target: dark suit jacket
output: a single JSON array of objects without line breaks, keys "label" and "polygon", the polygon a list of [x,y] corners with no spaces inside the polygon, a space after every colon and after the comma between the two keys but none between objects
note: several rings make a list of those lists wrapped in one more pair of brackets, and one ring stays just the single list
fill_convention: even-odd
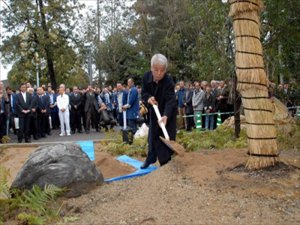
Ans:
[{"label": "dark suit jacket", "polygon": [[192,89],[186,89],[185,95],[183,100],[186,105],[185,110],[186,114],[193,114],[193,107],[192,103],[193,91]]},{"label": "dark suit jacket", "polygon": [[14,94],[12,94],[8,96],[9,98],[9,112],[14,115],[15,115],[16,111],[16,94],[12,93]]},{"label": "dark suit jacket", "polygon": [[228,87],[225,87],[221,89],[218,89],[217,93],[217,97],[221,96],[225,97],[224,98],[218,101],[217,102],[217,107],[220,111],[224,111],[227,110],[228,106],[227,101],[229,95],[229,91]]},{"label": "dark suit jacket", "polygon": [[[164,78],[157,83],[153,81],[153,77],[152,72],[147,72],[144,76],[143,81],[142,94],[142,98],[145,103],[147,103],[149,98],[153,96],[156,100],[158,102],[158,106],[159,110],[163,116],[167,116],[168,118],[167,126],[166,127],[168,131],[171,140],[175,140],[176,134],[176,126],[177,106],[176,97],[174,89],[175,85],[172,79],[169,75],[165,75]],[[159,139],[159,135],[163,136],[161,131],[157,122],[157,118],[154,111],[152,106],[149,106],[150,112],[150,128],[149,132],[153,134],[152,138]]]},{"label": "dark suit jacket", "polygon": [[23,117],[27,115],[31,115],[29,114],[31,113],[27,114],[22,113],[22,110],[31,110],[32,106],[32,99],[33,99],[32,95],[26,92],[26,104],[24,101],[24,97],[23,99],[22,93],[17,94],[16,97],[16,109],[18,117]]},{"label": "dark suit jacket", "polygon": [[99,107],[97,100],[97,97],[95,93],[93,91],[91,95],[87,92],[84,97],[85,103],[84,108],[84,112],[88,112],[93,106],[95,110],[98,111]]},{"label": "dark suit jacket", "polygon": [[32,95],[31,108],[31,109],[35,109],[35,112],[31,112],[30,115],[30,116],[37,117],[38,111],[38,95]]},{"label": "dark suit jacket", "polygon": [[46,110],[46,115],[47,115],[51,112],[50,109],[50,97],[48,95],[44,95],[41,97],[38,96],[37,98],[38,100],[38,112],[41,113],[41,110]]},{"label": "dark suit jacket", "polygon": [[[76,97],[74,93],[73,92],[70,96],[70,102],[72,112],[73,110],[77,111],[81,109],[80,108],[82,103],[82,98],[81,94],[78,93]],[[74,107],[77,106],[77,109]]]}]

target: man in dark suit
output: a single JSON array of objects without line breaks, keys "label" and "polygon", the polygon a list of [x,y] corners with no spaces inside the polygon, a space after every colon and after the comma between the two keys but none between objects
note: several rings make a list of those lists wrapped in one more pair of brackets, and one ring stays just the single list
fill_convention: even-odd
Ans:
[{"label": "man in dark suit", "polygon": [[[226,85],[225,81],[221,81],[218,90],[216,98],[217,102],[217,111],[218,109],[221,113],[228,112],[228,106],[227,101],[229,94],[229,90],[227,86]],[[223,114],[222,113],[221,118],[222,123],[230,116],[227,114]]]},{"label": "man in dark suit", "polygon": [[[141,167],[141,169],[148,168],[150,164],[155,163],[158,157],[159,162],[161,166],[167,163],[171,160],[172,150],[165,145],[160,139],[159,137],[164,135],[160,127],[159,123],[164,123],[169,134],[171,140],[175,140],[176,136],[176,127],[177,105],[175,93],[175,86],[173,81],[171,77],[167,73],[167,67],[168,63],[166,57],[160,54],[157,54],[152,57],[151,62],[151,71],[146,73],[143,78],[142,97],[144,102],[149,104],[150,114],[150,118],[148,140],[148,154],[146,159],[144,163]],[[158,105],[159,110],[162,115],[162,117],[159,122],[154,111],[152,105]]]},{"label": "man in dark suit", "polygon": [[53,129],[58,129],[60,123],[59,120],[58,113],[57,100],[57,96],[54,91],[53,91],[51,86],[48,86],[48,89],[46,95],[49,96],[50,100],[50,111],[51,121],[51,125]]},{"label": "man in dark suit", "polygon": [[20,92],[16,97],[16,108],[19,119],[19,129],[20,127],[18,134],[18,142],[21,143],[23,138],[25,138],[25,142],[30,143],[29,126],[30,118],[29,116],[31,112],[32,97],[26,90],[26,84],[24,83],[20,85]]},{"label": "man in dark suit", "polygon": [[81,133],[82,131],[81,118],[81,111],[82,97],[77,86],[74,86],[73,88],[73,92],[70,96],[71,114],[71,130],[72,134],[74,134],[77,128],[78,133]]},{"label": "man in dark suit", "polygon": [[31,113],[29,115],[29,121],[30,119],[29,126],[29,131],[30,135],[33,135],[34,140],[37,140],[38,138],[38,123],[37,119],[38,101],[38,97],[36,93],[32,87],[28,88],[27,87],[27,92],[32,96],[31,107]]},{"label": "man in dark suit", "polygon": [[37,90],[38,98],[37,96],[38,102],[38,109],[37,116],[38,124],[39,136],[43,138],[46,137],[46,133],[50,132],[49,131],[49,123],[50,105],[50,99],[48,95],[46,95],[44,89],[41,87],[40,86]]},{"label": "man in dark suit", "polygon": [[99,108],[99,106],[97,100],[96,95],[92,87],[92,86],[89,85],[86,92],[84,97],[85,101],[84,111],[86,115],[86,122],[85,120],[86,126],[86,133],[88,134],[90,131],[90,127],[91,123],[94,123],[96,131],[99,132],[99,127],[97,121],[97,112]]},{"label": "man in dark suit", "polygon": [[187,131],[191,131],[194,126],[194,118],[191,116],[194,114],[192,100],[193,95],[193,91],[194,91],[191,83],[188,83],[187,86],[184,98],[183,99],[183,104],[184,102],[186,116],[190,116],[186,118],[186,129]]}]

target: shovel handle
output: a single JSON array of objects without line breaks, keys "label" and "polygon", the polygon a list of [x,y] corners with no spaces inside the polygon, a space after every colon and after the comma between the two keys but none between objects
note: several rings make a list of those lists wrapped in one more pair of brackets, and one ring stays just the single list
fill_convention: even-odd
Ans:
[{"label": "shovel handle", "polygon": [[127,120],[126,111],[123,111],[123,129],[126,130],[127,128]]},{"label": "shovel handle", "polygon": [[[161,129],[162,129],[164,136],[166,140],[170,140],[170,138],[165,125],[163,122],[160,122]],[[157,117],[159,121],[162,119],[160,118],[162,118],[157,105],[153,105],[154,110]]]}]

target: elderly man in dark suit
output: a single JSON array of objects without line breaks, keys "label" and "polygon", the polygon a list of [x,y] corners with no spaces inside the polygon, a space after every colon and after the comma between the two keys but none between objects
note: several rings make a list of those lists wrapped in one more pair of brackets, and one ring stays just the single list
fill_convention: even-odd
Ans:
[{"label": "elderly man in dark suit", "polygon": [[[177,106],[175,92],[175,86],[173,81],[171,77],[167,73],[167,66],[168,62],[165,56],[160,54],[157,54],[152,57],[151,62],[151,71],[146,73],[143,78],[142,97],[144,102],[149,104],[150,112],[150,119],[148,141],[148,155],[144,163],[141,167],[141,169],[147,168],[150,164],[155,163],[158,157],[159,162],[161,166],[165,164],[171,160],[171,156],[173,153],[160,139],[159,137],[164,135],[158,123],[164,123],[169,134],[171,140],[175,140],[176,136],[176,124]],[[158,120],[154,111],[152,105],[158,105],[159,110],[162,115],[161,121]]]},{"label": "elderly man in dark suit", "polygon": [[38,106],[37,118],[38,124],[39,136],[43,138],[46,137],[46,133],[48,133],[50,124],[49,123],[50,105],[50,98],[49,96],[45,94],[45,90],[41,87],[40,86],[37,90],[37,94],[38,94],[37,98]]},{"label": "elderly man in dark suit", "polygon": [[99,132],[99,126],[97,122],[97,112],[99,108],[98,102],[97,101],[97,97],[92,87],[93,86],[88,86],[87,91],[85,94],[84,98],[85,102],[84,111],[86,115],[86,122],[85,120],[86,126],[86,133],[88,134],[90,131],[90,127],[91,123],[94,123],[96,131]]},{"label": "elderly man in dark suit", "polygon": [[18,142],[21,143],[24,137],[26,143],[30,143],[30,129],[29,131],[30,123],[30,116],[32,104],[32,96],[27,92],[27,88],[25,83],[24,83],[20,85],[20,92],[16,97],[16,108],[19,119],[19,127],[18,138]]},{"label": "elderly man in dark suit", "polygon": [[71,114],[71,132],[74,134],[77,128],[78,133],[81,133],[82,131],[81,118],[81,111],[82,97],[77,86],[75,86],[74,85],[72,94],[70,96]]}]

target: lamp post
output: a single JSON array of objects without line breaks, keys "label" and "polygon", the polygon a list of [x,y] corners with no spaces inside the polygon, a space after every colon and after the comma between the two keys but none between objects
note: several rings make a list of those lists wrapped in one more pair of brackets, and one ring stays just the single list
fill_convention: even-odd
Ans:
[{"label": "lamp post", "polygon": [[35,60],[36,72],[36,83],[37,89],[40,85],[39,78],[39,56],[38,52],[35,52],[34,55]]},{"label": "lamp post", "polygon": [[92,64],[91,49],[91,43],[86,43],[84,46],[86,49],[88,53],[88,69],[89,83],[91,86],[93,78],[92,75]]}]

